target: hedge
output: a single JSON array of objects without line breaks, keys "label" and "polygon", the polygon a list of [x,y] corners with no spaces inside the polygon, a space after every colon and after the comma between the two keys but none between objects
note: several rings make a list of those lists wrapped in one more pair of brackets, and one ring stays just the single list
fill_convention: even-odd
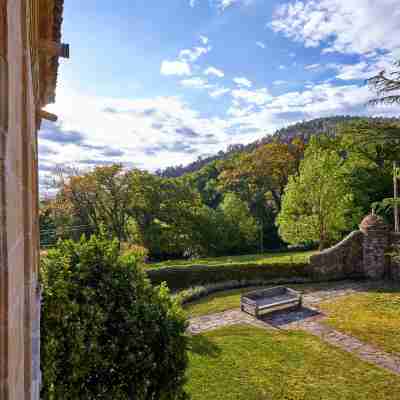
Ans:
[{"label": "hedge", "polygon": [[149,269],[146,271],[152,283],[156,285],[166,282],[170,289],[175,291],[197,286],[230,281],[248,281],[255,280],[264,281],[278,279],[308,278],[310,274],[310,263],[277,263],[275,264],[237,264],[209,266],[201,265],[191,265],[187,267],[164,267],[157,269]]}]

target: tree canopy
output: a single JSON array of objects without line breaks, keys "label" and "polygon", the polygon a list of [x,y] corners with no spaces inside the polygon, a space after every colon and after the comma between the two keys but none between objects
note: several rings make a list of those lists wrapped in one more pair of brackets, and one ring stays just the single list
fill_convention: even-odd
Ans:
[{"label": "tree canopy", "polygon": [[282,209],[277,219],[280,234],[288,243],[298,243],[312,241],[320,243],[320,248],[324,248],[340,237],[340,233],[350,229],[348,216],[352,209],[353,199],[344,175],[343,161],[334,149],[325,148],[319,144],[317,140],[312,140],[305,153],[304,159],[300,165],[299,174],[291,176],[283,198]]}]

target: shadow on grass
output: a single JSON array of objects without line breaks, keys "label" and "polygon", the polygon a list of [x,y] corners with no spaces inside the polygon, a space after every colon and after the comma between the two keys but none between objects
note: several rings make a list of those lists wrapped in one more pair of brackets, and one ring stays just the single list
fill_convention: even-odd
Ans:
[{"label": "shadow on grass", "polygon": [[368,289],[368,292],[383,293],[390,293],[395,294],[400,293],[400,282],[396,282],[386,281],[384,282],[379,284],[373,285]]},{"label": "shadow on grass", "polygon": [[326,316],[317,310],[309,308],[303,306],[298,309],[282,311],[278,311],[261,317],[263,321],[277,328],[293,323],[297,322],[301,322],[308,319],[313,318],[313,319]]},{"label": "shadow on grass", "polygon": [[198,335],[190,337],[189,342],[189,350],[194,353],[199,355],[213,357],[217,357],[221,352],[220,348],[216,344],[212,342],[206,337],[202,335]]}]

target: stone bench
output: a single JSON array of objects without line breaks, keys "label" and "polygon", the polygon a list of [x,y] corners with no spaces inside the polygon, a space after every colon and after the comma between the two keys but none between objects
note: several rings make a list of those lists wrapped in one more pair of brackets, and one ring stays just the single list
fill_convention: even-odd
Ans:
[{"label": "stone bench", "polygon": [[241,298],[241,310],[258,318],[261,315],[280,310],[287,309],[297,308],[301,307],[302,301],[302,297],[300,293],[289,288],[279,286],[271,288],[253,291],[242,295]]}]

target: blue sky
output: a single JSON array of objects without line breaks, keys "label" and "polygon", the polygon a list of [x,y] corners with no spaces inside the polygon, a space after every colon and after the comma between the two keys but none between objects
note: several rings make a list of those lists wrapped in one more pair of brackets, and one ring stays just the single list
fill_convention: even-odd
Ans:
[{"label": "blue sky", "polygon": [[172,165],[189,163],[198,157],[214,153],[234,143],[247,143],[272,133],[278,128],[301,120],[340,114],[399,115],[399,109],[391,107],[366,108],[365,104],[371,96],[364,79],[383,69],[390,70],[392,61],[400,55],[400,3],[396,0],[170,0],[121,0],[112,2],[104,0],[67,0],[65,6],[63,41],[71,44],[71,58],[61,62],[56,103],[47,108],[59,116],[57,124],[44,123],[39,135],[41,177],[49,174],[56,165],[84,168],[115,162],[152,170]]}]

